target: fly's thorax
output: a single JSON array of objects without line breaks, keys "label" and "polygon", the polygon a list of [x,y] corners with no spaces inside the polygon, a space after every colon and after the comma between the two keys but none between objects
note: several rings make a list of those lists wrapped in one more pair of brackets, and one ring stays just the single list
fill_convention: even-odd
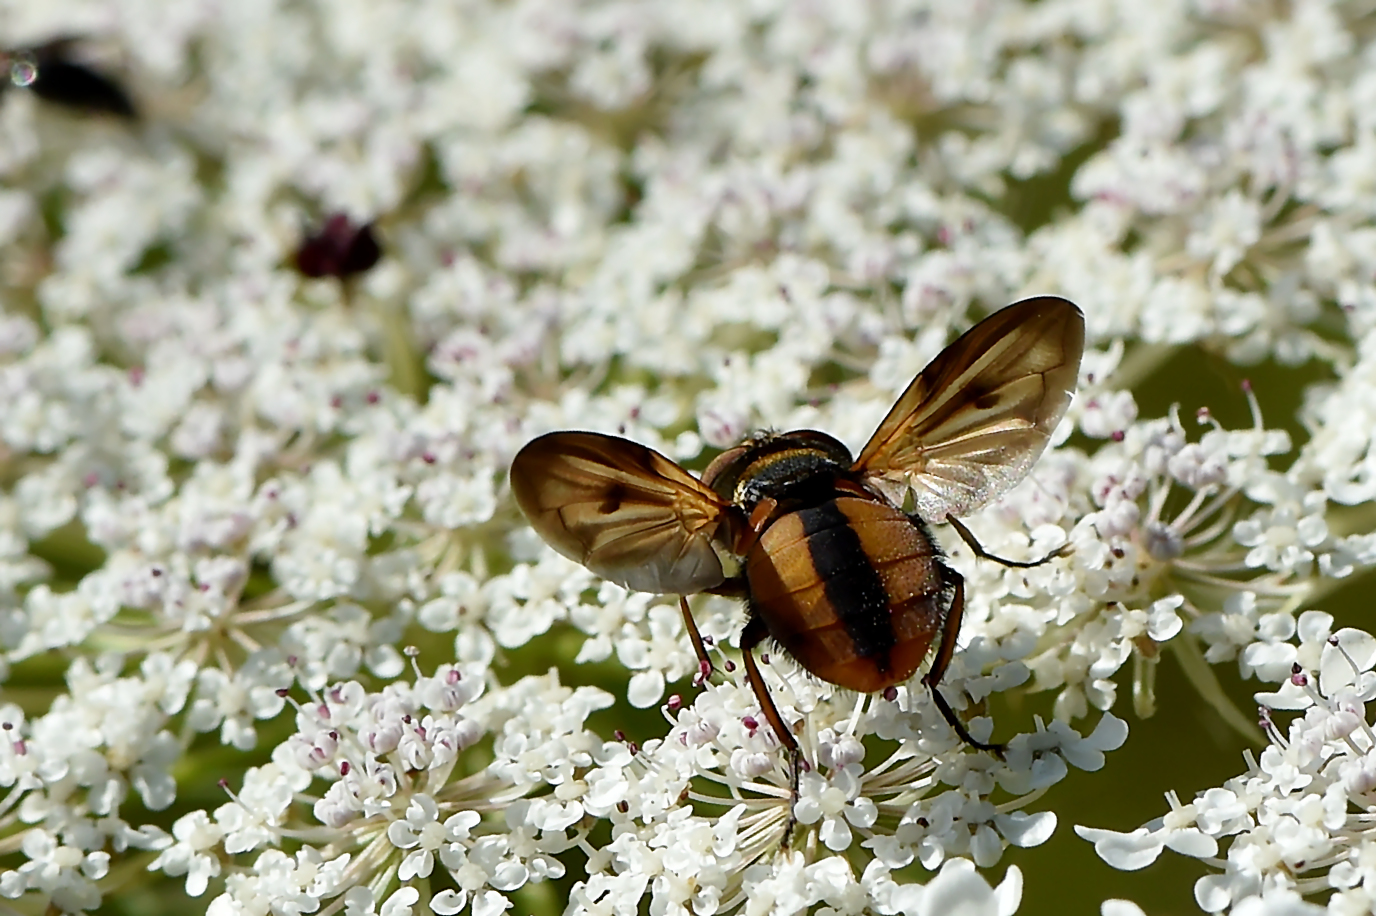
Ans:
[{"label": "fly's thorax", "polygon": [[782,434],[763,434],[718,456],[704,472],[702,480],[722,498],[740,507],[748,514],[761,499],[770,498],[782,503],[809,503],[830,497],[838,478],[848,473],[853,460],[849,449],[833,437],[815,430],[801,430]]}]

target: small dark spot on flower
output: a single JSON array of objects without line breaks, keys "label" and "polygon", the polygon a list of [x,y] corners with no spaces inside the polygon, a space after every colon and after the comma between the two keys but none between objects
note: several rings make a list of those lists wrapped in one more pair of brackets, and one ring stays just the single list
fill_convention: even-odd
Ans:
[{"label": "small dark spot on flower", "polygon": [[371,269],[381,257],[382,250],[373,230],[373,223],[354,224],[346,214],[334,214],[327,219],[323,227],[313,234],[308,234],[295,254],[295,263],[298,270],[307,277],[316,278],[331,276],[344,279]]}]

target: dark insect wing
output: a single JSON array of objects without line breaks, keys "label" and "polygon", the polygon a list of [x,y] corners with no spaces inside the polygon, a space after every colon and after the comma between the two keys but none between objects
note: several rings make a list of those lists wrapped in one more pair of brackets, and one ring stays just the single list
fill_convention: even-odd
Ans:
[{"label": "dark insect wing", "polygon": [[726,578],[713,542],[729,520],[730,506],[678,465],[651,449],[622,438],[587,432],[560,432],[544,435],[527,444],[513,460],[510,476],[514,497],[538,534],[556,550],[602,577],[634,590],[664,594],[694,594],[721,584]]},{"label": "dark insect wing", "polygon": [[1064,299],[1050,296],[1025,299],[988,316],[947,347],[913,380],[862,451],[853,468],[899,505],[910,487],[918,514],[932,520],[963,516],[1005,492],[1025,475],[1042,452],[1069,404],[1076,385],[1084,341],[1084,319],[1078,307]]}]

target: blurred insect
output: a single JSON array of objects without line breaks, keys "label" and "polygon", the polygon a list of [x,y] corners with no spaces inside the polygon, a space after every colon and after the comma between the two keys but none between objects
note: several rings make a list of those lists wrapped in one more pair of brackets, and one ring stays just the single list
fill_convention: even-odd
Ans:
[{"label": "blurred insect", "polygon": [[83,42],[75,37],[63,37],[32,47],[0,52],[0,70],[4,71],[0,84],[0,91],[9,85],[28,90],[48,102],[89,113],[105,113],[129,119],[137,118],[137,113],[133,101],[119,82],[79,59],[78,50]]},{"label": "blurred insect", "polygon": [[295,253],[295,265],[303,275],[313,278],[331,276],[344,280],[371,269],[381,257],[382,251],[371,222],[355,223],[344,213],[335,213],[327,218],[320,230],[308,234]]},{"label": "blurred insect", "polygon": [[[854,461],[845,445],[823,432],[762,433],[712,460],[700,481],[661,454],[623,438],[588,432],[554,432],[533,440],[516,455],[509,474],[515,499],[537,532],[557,551],[627,589],[677,595],[705,676],[712,669],[684,595],[707,593],[745,598],[747,619],[740,641],[746,673],[766,718],[793,760],[796,781],[800,751],[765,685],[752,653],[770,637],[808,672],[835,685],[866,693],[883,691],[908,681],[931,654],[932,661],[923,679],[945,719],[966,744],[998,753],[999,746],[975,741],[937,688],[955,650],[964,604],[963,577],[946,565],[927,524],[948,521],[977,556],[1020,568],[1039,564],[992,557],[957,519],[1002,494],[1024,477],[1043,450],[1073,396],[1083,349],[1084,320],[1077,306],[1059,297],[1037,297],[1015,303],[983,319],[920,371]],[[913,512],[901,509],[911,491]]]}]

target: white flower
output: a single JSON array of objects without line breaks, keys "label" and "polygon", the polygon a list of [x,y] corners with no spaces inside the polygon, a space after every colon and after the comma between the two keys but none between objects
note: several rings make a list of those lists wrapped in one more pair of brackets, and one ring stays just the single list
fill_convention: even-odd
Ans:
[{"label": "white flower", "polygon": [[874,803],[869,798],[857,797],[861,787],[860,777],[864,768],[858,763],[853,763],[836,770],[828,779],[814,771],[804,773],[800,779],[798,800],[794,803],[793,812],[799,823],[806,825],[821,823],[818,835],[827,848],[841,852],[851,844],[852,836],[848,823],[868,830],[875,822],[878,813]]},{"label": "white flower", "polygon": [[173,876],[183,874],[187,875],[185,888],[189,896],[199,896],[205,892],[209,879],[220,875],[220,861],[211,852],[224,836],[224,830],[217,824],[213,823],[204,811],[194,811],[178,819],[173,825],[173,834],[176,838],[176,844],[163,851],[148,867],[152,869],[160,869]]}]

